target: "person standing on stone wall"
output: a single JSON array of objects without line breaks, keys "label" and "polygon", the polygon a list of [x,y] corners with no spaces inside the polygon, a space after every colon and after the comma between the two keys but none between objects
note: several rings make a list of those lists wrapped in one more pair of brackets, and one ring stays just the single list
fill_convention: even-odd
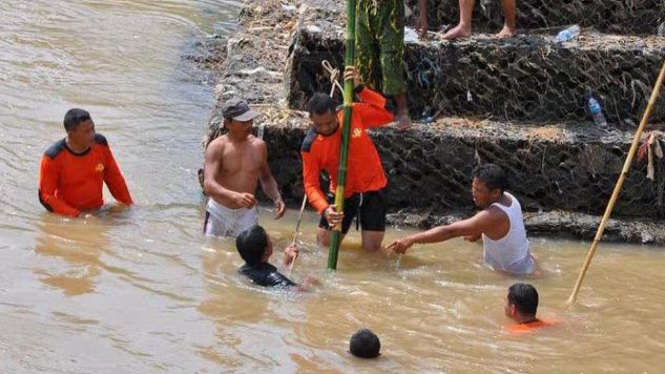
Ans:
[{"label": "person standing on stone wall", "polygon": [[[460,21],[458,25],[443,35],[442,38],[447,40],[451,40],[470,37],[472,33],[472,16],[475,0],[459,0],[460,14]],[[504,26],[502,30],[495,36],[499,38],[509,38],[515,35],[516,31],[516,0],[501,0],[505,19]]]},{"label": "person standing on stone wall", "polygon": [[[358,0],[357,7],[356,43],[357,55],[356,67],[365,84],[371,89],[382,93],[387,97],[393,99],[397,108],[396,119],[399,129],[408,129],[411,125],[407,104],[406,85],[404,77],[404,64],[403,60],[404,42],[405,12],[403,0]],[[419,0],[419,17],[417,24],[421,38],[425,36],[428,28],[427,19],[427,0]]]}]

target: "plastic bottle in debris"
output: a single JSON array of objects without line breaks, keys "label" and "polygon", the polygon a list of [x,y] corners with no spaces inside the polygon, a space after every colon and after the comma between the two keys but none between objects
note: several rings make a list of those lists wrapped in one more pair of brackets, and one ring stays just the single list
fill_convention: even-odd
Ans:
[{"label": "plastic bottle in debris", "polygon": [[426,107],[421,116],[421,122],[424,124],[429,124],[433,122],[434,122],[434,118],[431,113],[432,113],[432,111],[430,107]]},{"label": "plastic bottle in debris", "polygon": [[562,43],[560,42],[565,42],[573,39],[579,35],[581,31],[581,29],[579,25],[574,25],[558,33],[556,37],[556,41]]},{"label": "plastic bottle in debris", "polygon": [[594,121],[596,125],[603,128],[607,127],[607,122],[603,113],[602,108],[599,102],[592,96],[588,100],[589,109],[592,115]]}]

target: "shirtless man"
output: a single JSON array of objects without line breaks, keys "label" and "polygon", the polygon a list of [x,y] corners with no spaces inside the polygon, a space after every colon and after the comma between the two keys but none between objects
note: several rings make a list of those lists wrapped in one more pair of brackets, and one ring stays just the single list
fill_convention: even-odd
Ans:
[{"label": "shirtless man", "polygon": [[258,114],[243,100],[235,98],[224,103],[222,110],[224,125],[228,132],[209,143],[205,153],[204,180],[203,192],[209,197],[206,209],[206,217],[204,225],[204,234],[215,236],[236,236],[248,228],[258,224],[257,201],[254,195],[259,180],[266,195],[275,202],[277,220],[284,215],[285,207],[274,178],[268,164],[266,143],[251,134],[253,120]]},{"label": "shirtless man", "polygon": [[506,177],[502,169],[493,164],[485,164],[475,170],[472,185],[472,194],[476,207],[483,209],[471,218],[443,226],[438,227],[397,240],[390,244],[386,249],[391,249],[398,253],[403,253],[415,243],[435,243],[458,237],[463,237],[467,240],[474,242],[482,238],[483,242],[483,253],[484,261],[495,270],[501,271],[514,275],[531,275],[535,270],[535,262],[530,250],[524,226],[520,203],[513,195],[505,191]]},{"label": "shirtless man", "polygon": [[[442,38],[448,40],[467,38],[471,36],[472,32],[472,16],[475,0],[459,0],[460,12],[460,21],[458,25],[443,35]],[[495,36],[498,38],[509,38],[515,35],[516,31],[516,0],[501,0],[505,19],[504,28]]]}]

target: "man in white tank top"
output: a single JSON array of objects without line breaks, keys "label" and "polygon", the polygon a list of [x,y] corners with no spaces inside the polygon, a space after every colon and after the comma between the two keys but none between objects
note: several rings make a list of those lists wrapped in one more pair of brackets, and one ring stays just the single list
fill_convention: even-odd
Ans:
[{"label": "man in white tank top", "polygon": [[529,243],[526,236],[520,204],[514,196],[504,190],[506,185],[506,176],[502,169],[493,164],[485,164],[475,170],[472,185],[472,194],[476,207],[483,209],[471,218],[448,225],[438,227],[397,240],[385,247],[398,253],[403,253],[415,243],[433,243],[440,242],[457,237],[462,237],[466,240],[474,242],[482,238],[483,242],[483,257],[486,264],[497,270],[506,272],[516,275],[529,275],[535,270],[535,262],[530,252]]}]

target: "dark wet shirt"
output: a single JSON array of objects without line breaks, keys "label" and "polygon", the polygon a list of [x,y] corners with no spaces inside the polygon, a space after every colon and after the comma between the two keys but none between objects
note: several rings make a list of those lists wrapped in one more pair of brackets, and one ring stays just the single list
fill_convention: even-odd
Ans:
[{"label": "dark wet shirt", "polygon": [[266,287],[288,288],[286,287],[296,286],[296,284],[279,272],[277,271],[276,267],[268,263],[261,263],[253,266],[246,264],[239,269],[239,272],[252,280],[255,284]]}]

